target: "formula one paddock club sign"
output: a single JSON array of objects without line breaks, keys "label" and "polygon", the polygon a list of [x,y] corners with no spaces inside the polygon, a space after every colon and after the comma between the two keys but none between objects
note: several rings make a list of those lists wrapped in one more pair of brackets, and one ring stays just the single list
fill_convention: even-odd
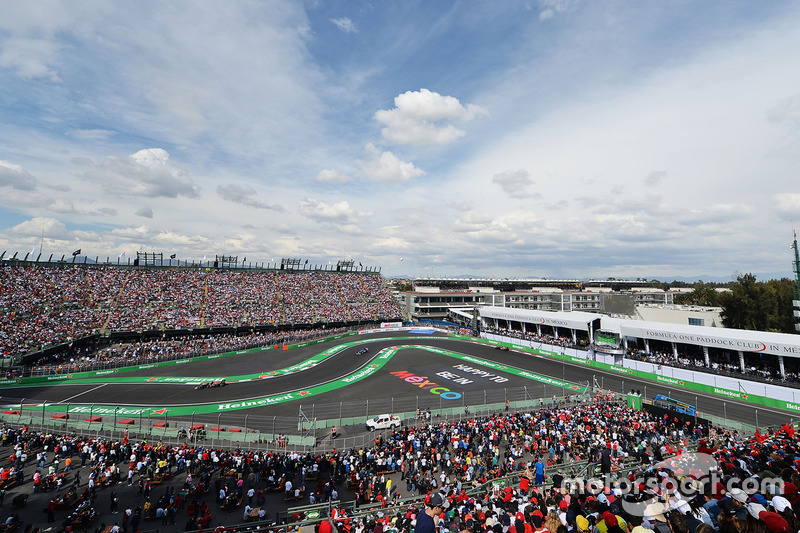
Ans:
[{"label": "formula one paddock club sign", "polygon": [[[726,329],[722,331],[723,335],[700,332],[681,331],[677,328],[673,329],[661,329],[643,326],[625,324],[620,326],[620,331],[623,336],[658,340],[741,351],[759,353],[768,353],[776,355],[800,356],[800,343],[789,335],[766,332],[749,332]],[[702,328],[707,330],[712,328]]]}]

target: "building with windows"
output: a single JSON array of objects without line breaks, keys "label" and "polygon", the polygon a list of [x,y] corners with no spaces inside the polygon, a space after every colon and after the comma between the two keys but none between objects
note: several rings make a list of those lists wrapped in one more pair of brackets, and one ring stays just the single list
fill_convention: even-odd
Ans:
[{"label": "building with windows", "polygon": [[412,320],[444,320],[452,309],[490,306],[541,311],[573,312],[578,311],[630,317],[634,317],[637,305],[672,305],[677,291],[665,291],[658,288],[644,287],[645,281],[614,280],[581,282],[576,280],[440,279],[425,278],[413,282],[414,291],[398,292],[396,296],[405,312],[406,317]]}]

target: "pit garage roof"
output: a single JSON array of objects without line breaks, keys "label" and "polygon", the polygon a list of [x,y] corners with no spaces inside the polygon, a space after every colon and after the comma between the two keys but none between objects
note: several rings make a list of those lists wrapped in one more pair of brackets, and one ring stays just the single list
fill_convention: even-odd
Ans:
[{"label": "pit garage roof", "polygon": [[600,317],[602,330],[618,333],[626,337],[658,340],[741,351],[800,357],[800,335],[724,328],[685,325],[604,317],[598,314],[581,312],[555,312],[514,309],[502,307],[480,307],[481,317],[568,328],[588,332],[588,324]]},{"label": "pit garage roof", "polygon": [[573,329],[588,332],[589,328],[587,324],[602,317],[598,314],[574,311],[575,312],[558,312],[515,309],[493,306],[488,306],[479,308],[480,312],[482,318],[488,318],[520,322]]}]

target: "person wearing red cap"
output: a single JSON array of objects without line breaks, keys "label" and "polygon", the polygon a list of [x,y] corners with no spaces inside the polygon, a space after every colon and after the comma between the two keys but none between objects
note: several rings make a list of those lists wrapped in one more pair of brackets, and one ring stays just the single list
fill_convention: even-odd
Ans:
[{"label": "person wearing red cap", "polygon": [[[544,519],[541,511],[537,509],[531,517],[531,521],[533,525],[532,533],[546,533],[548,532],[547,528],[544,524]],[[526,530],[529,526],[526,522]]]},{"label": "person wearing red cap", "polygon": [[321,522],[320,521],[318,533],[332,533],[333,529],[333,527],[330,521],[326,519]]},{"label": "person wearing red cap", "polygon": [[794,484],[790,482],[785,482],[783,490],[783,495],[792,505],[792,506],[800,500],[800,494],[798,494],[798,487]]},{"label": "person wearing red cap", "polygon": [[610,511],[606,511],[601,515],[602,519],[596,524],[597,531],[600,533],[609,533],[610,530],[613,533],[613,527],[618,526],[623,531],[627,531],[627,526],[624,520]]},{"label": "person wearing red cap", "polygon": [[765,511],[761,511],[758,518],[765,524],[767,532],[772,533],[789,533],[790,531],[789,524],[782,516],[777,513]]}]

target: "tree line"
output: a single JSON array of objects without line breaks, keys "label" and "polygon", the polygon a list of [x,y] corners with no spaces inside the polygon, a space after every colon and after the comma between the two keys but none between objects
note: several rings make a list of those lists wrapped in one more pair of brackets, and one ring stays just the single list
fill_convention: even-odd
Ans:
[{"label": "tree line", "polygon": [[757,281],[755,275],[750,273],[739,275],[734,282],[721,284],[697,281],[692,292],[675,296],[675,304],[689,304],[705,306],[722,307],[721,317],[724,326],[728,328],[789,333],[796,333],[792,302],[794,295],[794,281],[788,278],[777,280]]}]

